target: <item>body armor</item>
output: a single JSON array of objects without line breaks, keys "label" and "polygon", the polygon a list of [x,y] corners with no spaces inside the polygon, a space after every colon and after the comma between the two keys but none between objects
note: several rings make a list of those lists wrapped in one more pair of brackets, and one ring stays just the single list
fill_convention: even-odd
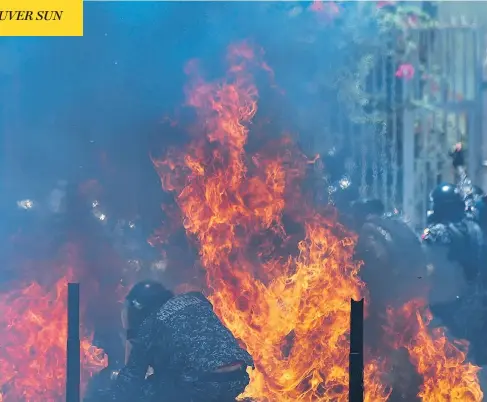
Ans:
[{"label": "body armor", "polygon": [[446,325],[453,336],[458,339],[465,339],[470,342],[470,352],[475,362],[485,361],[482,333],[485,329],[486,300],[485,293],[485,271],[482,267],[486,264],[484,254],[485,249],[483,233],[478,224],[473,220],[466,217],[460,221],[436,223],[429,225],[425,230],[422,236],[425,248],[428,253],[432,273],[431,278],[432,288],[430,300],[432,313]]},{"label": "body armor", "polygon": [[375,304],[380,303],[384,308],[388,306],[399,306],[414,298],[425,298],[427,294],[427,263],[419,239],[409,226],[399,215],[369,215],[359,231],[359,237],[356,247],[356,258],[363,261],[364,265],[361,270],[361,277],[366,283],[371,295],[371,302]]}]

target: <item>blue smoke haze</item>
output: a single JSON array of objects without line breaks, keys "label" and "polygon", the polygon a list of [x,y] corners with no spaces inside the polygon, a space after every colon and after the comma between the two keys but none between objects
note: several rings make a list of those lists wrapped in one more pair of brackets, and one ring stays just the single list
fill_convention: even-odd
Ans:
[{"label": "blue smoke haze", "polygon": [[[114,197],[135,197],[139,208],[148,201],[155,212],[159,210],[160,190],[148,156],[156,138],[163,135],[161,121],[183,102],[184,65],[190,58],[203,58],[208,71],[217,77],[223,72],[221,63],[228,45],[236,40],[249,39],[265,48],[267,62],[275,71],[277,84],[287,93],[279,105],[260,104],[281,126],[320,139],[325,111],[333,113],[334,104],[315,77],[326,75],[340,65],[348,62],[346,53],[341,54],[330,44],[342,40],[338,29],[319,30],[311,12],[303,10],[309,3],[158,2],[86,3],[84,38],[4,38],[0,42],[3,59],[0,65],[1,90],[4,102],[1,112],[1,122],[3,135],[2,204],[9,207],[21,198],[44,198],[59,179],[77,182],[98,176],[103,152],[117,173],[109,184]],[[369,35],[375,29],[365,24],[362,32]]]}]

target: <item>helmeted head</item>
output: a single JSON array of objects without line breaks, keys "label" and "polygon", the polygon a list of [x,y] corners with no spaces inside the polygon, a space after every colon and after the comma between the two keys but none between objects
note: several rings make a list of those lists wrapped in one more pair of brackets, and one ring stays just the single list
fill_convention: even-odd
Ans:
[{"label": "helmeted head", "polygon": [[363,199],[352,202],[352,213],[355,227],[359,228],[364,224],[368,217],[373,216],[380,216],[385,213],[385,209],[384,205],[381,200],[377,199]]},{"label": "helmeted head", "polygon": [[175,295],[172,292],[165,288],[161,283],[150,280],[145,280],[134,285],[126,297],[124,307],[122,314],[122,323],[127,335],[127,340],[130,341],[134,338],[138,329],[144,320],[152,313],[156,311],[165,303]]},{"label": "helmeted head", "polygon": [[444,183],[437,186],[430,194],[430,209],[431,213],[429,219],[433,222],[456,221],[462,219],[465,215],[465,203],[458,189],[454,184]]}]

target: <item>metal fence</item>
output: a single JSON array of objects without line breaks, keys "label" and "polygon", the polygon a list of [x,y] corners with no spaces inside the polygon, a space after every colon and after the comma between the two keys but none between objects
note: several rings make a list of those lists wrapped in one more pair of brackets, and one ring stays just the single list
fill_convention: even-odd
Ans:
[{"label": "metal fence", "polygon": [[[428,194],[437,183],[454,180],[448,152],[456,142],[461,141],[466,144],[468,155],[468,170],[475,183],[480,180],[480,169],[482,165],[482,69],[483,29],[473,25],[450,25],[431,28],[418,28],[411,31],[408,43],[401,43],[400,39],[386,44],[378,50],[374,60],[375,66],[364,83],[370,101],[364,107],[368,116],[368,124],[345,123],[349,127],[342,131],[347,140],[355,170],[355,178],[360,181],[361,196],[381,198],[388,210],[400,209],[416,228],[424,227],[428,202]],[[397,46],[410,46],[405,59]]]},{"label": "metal fence", "polygon": [[448,155],[448,151],[454,143],[461,141],[466,144],[467,150],[468,172],[474,181],[478,181],[481,166],[482,128],[482,62],[480,50],[482,46],[482,31],[474,26],[449,26],[414,31],[414,36],[417,49],[413,54],[412,64],[417,72],[411,82],[404,82],[403,145],[403,209],[416,225],[423,226],[425,222],[428,194],[435,185],[443,181],[451,181],[455,180]]}]

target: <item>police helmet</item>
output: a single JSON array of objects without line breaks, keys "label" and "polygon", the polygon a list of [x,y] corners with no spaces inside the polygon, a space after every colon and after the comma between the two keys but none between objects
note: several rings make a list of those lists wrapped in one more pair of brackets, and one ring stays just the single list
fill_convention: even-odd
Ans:
[{"label": "police helmet", "polygon": [[465,203],[457,187],[453,184],[448,183],[444,183],[437,186],[430,194],[430,210],[433,211],[433,217],[440,219],[456,219],[464,214],[465,210]]},{"label": "police helmet", "polygon": [[358,213],[365,215],[380,215],[384,214],[385,210],[384,205],[381,200],[377,199],[361,199],[363,200],[358,200],[352,203],[352,208]]},{"label": "police helmet", "polygon": [[361,199],[353,202],[351,206],[352,210],[352,214],[354,222],[355,227],[358,228],[362,226],[365,222],[369,216],[382,216],[385,212],[385,208],[383,203],[378,199]]},{"label": "police helmet", "polygon": [[124,308],[122,315],[122,322],[127,334],[127,340],[131,341],[134,337],[139,327],[148,315],[159,309],[163,304],[173,297],[173,293],[164,287],[161,283],[150,280],[145,280],[134,285],[126,296]]}]

